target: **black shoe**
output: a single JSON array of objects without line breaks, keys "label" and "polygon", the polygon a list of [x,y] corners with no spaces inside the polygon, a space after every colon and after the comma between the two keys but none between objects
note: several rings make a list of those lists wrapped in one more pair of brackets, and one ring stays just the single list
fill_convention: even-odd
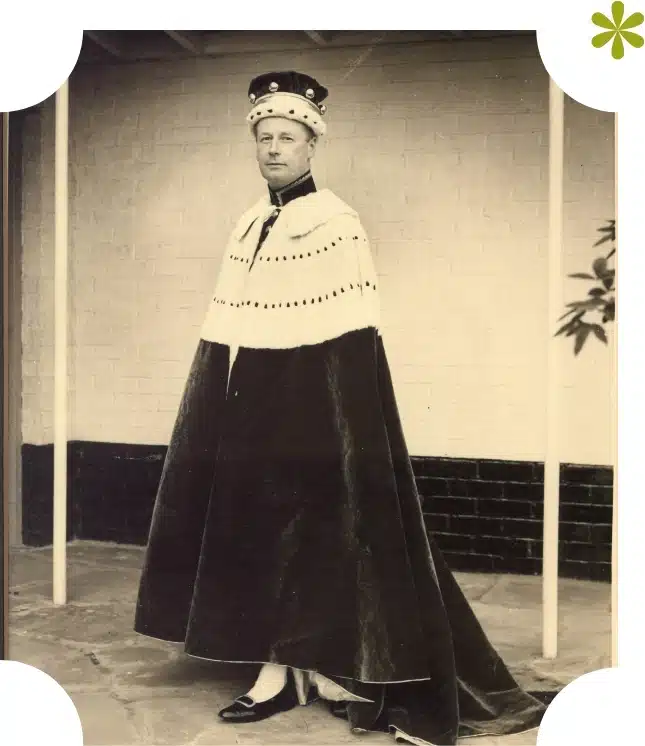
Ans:
[{"label": "black shoe", "polygon": [[257,722],[273,716],[279,713],[288,711],[301,704],[296,687],[293,671],[289,667],[285,685],[279,693],[270,699],[262,702],[255,702],[249,695],[244,695],[238,698],[229,706],[220,711],[218,715],[224,722],[239,723]]}]

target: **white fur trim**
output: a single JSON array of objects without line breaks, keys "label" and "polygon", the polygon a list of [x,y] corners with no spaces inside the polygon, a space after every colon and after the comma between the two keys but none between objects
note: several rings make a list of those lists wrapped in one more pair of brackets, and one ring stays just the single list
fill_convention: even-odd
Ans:
[{"label": "white fur trim", "polygon": [[[305,235],[332,218],[341,215],[350,215],[358,219],[357,212],[328,189],[323,189],[292,201],[283,208],[280,219],[282,228],[289,238],[293,238]],[[266,195],[258,201],[253,207],[246,211],[238,221],[233,231],[233,237],[239,241],[242,240],[253,224],[257,219],[262,223],[276,210]]]},{"label": "white fur trim", "polygon": [[292,201],[285,206],[253,263],[253,257],[264,219],[274,210],[266,200],[259,203],[240,221],[227,247],[212,301],[201,330],[201,339],[234,346],[282,349],[323,342],[357,329],[379,326],[379,304],[376,274],[367,237],[355,211],[327,189]]},{"label": "white fur trim", "polygon": [[326,124],[318,107],[308,100],[296,94],[280,92],[264,96],[257,101],[247,116],[246,120],[252,133],[256,124],[263,119],[270,117],[282,117],[299,122],[309,127],[317,137],[322,137],[326,131]]}]

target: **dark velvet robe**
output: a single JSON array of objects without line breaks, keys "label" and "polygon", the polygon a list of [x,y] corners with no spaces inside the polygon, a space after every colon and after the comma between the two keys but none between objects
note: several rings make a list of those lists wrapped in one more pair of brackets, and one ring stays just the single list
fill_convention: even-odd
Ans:
[{"label": "dark velvet robe", "polygon": [[[545,706],[520,688],[491,645],[426,528],[402,429],[383,342],[376,328],[354,330],[326,342],[289,349],[239,349],[228,380],[230,347],[202,339],[196,352],[168,450],[153,517],[136,612],[135,630],[157,638],[183,643],[188,654],[216,661],[274,663],[319,672],[371,702],[348,703],[350,727],[367,730],[395,730],[432,744],[453,744],[460,735],[515,733],[538,726]],[[314,185],[307,181],[296,186],[294,198]]]}]

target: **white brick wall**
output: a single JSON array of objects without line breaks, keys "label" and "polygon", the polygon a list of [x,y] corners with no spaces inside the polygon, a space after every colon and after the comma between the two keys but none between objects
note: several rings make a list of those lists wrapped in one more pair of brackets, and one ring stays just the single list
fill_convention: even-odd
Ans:
[{"label": "white brick wall", "polygon": [[[329,87],[329,135],[315,159],[315,177],[359,209],[373,243],[383,294],[384,331],[409,446],[412,454],[540,459],[544,449],[547,241],[548,78],[532,42],[514,40],[381,46],[348,76],[357,49],[321,50],[296,54],[237,55],[219,59],[117,66],[75,72],[72,83],[71,348],[72,438],[149,444],[167,442],[201,322],[213,288],[224,242],[235,219],[264,191],[243,119],[247,109],[246,88],[251,76],[269,69],[292,68],[308,71]],[[52,114],[49,105],[41,121],[32,116],[28,124],[24,214],[24,441],[38,443],[52,439],[52,266],[53,241]],[[595,255],[596,228],[614,215],[613,117],[566,101],[565,271],[586,270]],[[610,363],[608,350],[592,342],[578,360],[566,349],[562,459],[580,463],[610,463]],[[568,294],[583,288],[570,280]]]}]

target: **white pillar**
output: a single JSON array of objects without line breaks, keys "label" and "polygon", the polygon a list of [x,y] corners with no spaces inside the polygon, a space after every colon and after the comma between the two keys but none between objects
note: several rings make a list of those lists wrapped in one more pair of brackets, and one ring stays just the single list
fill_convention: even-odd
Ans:
[{"label": "white pillar", "polygon": [[564,93],[550,78],[549,93],[549,190],[548,199],[549,209],[547,347],[547,370],[546,441],[544,475],[543,573],[543,657],[556,658],[558,649],[558,585],[559,529],[561,375],[561,340],[554,337],[555,323],[562,311],[563,301],[562,221],[563,205]]},{"label": "white pillar", "polygon": [[53,501],[53,602],[57,605],[65,605],[67,598],[66,565],[67,523],[67,476],[68,412],[67,390],[68,380],[67,361],[68,289],[68,222],[69,96],[68,82],[66,80],[55,95],[55,267],[54,290],[55,294],[54,385],[54,478]]}]

